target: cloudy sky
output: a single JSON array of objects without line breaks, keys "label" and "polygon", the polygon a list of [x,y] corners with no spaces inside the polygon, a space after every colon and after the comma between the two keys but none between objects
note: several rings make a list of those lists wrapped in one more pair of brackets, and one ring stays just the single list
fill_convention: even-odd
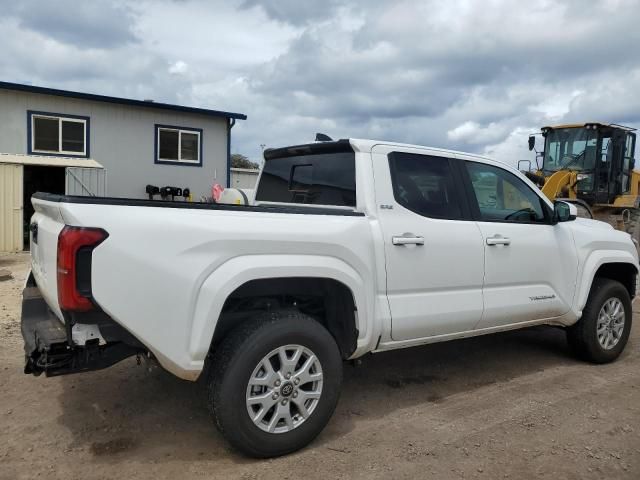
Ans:
[{"label": "cloudy sky", "polygon": [[552,122],[597,120],[640,126],[640,0],[431,1],[325,0],[130,1],[0,0],[0,29],[3,33],[0,80],[233,111],[248,114],[248,120],[235,125],[232,150],[258,159],[262,145],[275,146],[312,141],[316,132],[323,132],[335,138],[360,137],[407,142],[487,154],[514,165],[521,158],[532,158],[526,147],[528,134]]}]

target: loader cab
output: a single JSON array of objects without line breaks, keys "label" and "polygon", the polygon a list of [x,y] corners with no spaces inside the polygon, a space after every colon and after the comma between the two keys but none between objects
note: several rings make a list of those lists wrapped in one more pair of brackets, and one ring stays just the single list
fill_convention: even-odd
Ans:
[{"label": "loader cab", "polygon": [[542,128],[542,134],[545,140],[544,145],[542,168],[543,175],[547,177],[560,170],[568,170],[577,172],[576,196],[591,205],[598,204],[612,204],[618,196],[630,193],[632,172],[634,167],[635,136],[634,129],[613,124],[588,123],[579,125],[568,125]]}]

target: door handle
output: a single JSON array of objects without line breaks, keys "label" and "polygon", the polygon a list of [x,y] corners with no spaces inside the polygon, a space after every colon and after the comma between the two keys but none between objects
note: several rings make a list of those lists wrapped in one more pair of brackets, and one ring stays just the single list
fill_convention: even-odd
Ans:
[{"label": "door handle", "polygon": [[424,236],[418,236],[408,233],[406,233],[401,236],[392,236],[392,244],[400,246],[405,245],[424,245]]},{"label": "door handle", "polygon": [[486,240],[486,244],[490,246],[501,245],[510,245],[511,241],[510,239],[501,235],[497,234],[492,237],[488,237]]}]

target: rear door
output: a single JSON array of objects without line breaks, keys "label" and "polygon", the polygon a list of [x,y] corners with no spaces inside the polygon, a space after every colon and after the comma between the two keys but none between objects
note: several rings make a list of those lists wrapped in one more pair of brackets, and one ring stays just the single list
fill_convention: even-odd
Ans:
[{"label": "rear door", "polygon": [[484,313],[478,328],[501,326],[560,316],[569,310],[575,289],[578,260],[572,234],[567,224],[552,225],[550,208],[530,186],[515,174],[499,165],[465,160],[463,173],[470,192],[471,207],[482,235],[485,262],[483,292]]},{"label": "rear door", "polygon": [[18,251],[22,250],[24,245],[23,228],[23,166],[14,164],[0,164],[0,251]]},{"label": "rear door", "polygon": [[384,240],[387,281],[387,295],[392,318],[392,340],[408,340],[473,330],[482,315],[483,256],[484,250],[480,230],[471,217],[461,184],[456,160],[443,156],[442,152],[419,149],[397,149],[391,146],[375,146],[372,151],[377,209]]},{"label": "rear door", "polygon": [[65,195],[92,196],[96,196],[100,197],[107,196],[107,189],[106,170],[102,168],[74,167],[66,167],[65,190]]}]

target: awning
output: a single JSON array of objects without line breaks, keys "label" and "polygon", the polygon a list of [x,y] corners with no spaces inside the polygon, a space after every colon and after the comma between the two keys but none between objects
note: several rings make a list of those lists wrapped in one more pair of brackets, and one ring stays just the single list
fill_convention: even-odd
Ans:
[{"label": "awning", "polygon": [[61,157],[34,155],[11,154],[0,153],[0,164],[18,164],[23,165],[46,166],[70,167],[105,168],[99,163],[93,159],[83,158]]}]

